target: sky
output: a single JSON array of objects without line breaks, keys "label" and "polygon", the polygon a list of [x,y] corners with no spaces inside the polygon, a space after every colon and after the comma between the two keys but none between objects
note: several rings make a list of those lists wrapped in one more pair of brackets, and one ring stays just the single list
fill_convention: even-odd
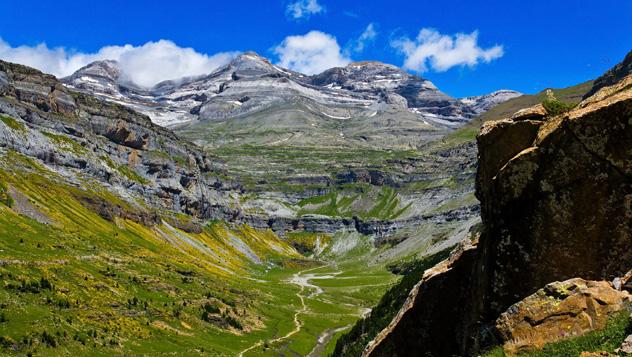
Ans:
[{"label": "sky", "polygon": [[117,59],[128,78],[147,88],[162,80],[207,73],[227,62],[238,53],[251,50],[271,59],[273,63],[309,74],[335,66],[343,66],[352,61],[376,60],[396,65],[430,80],[443,91],[455,97],[485,94],[500,89],[512,89],[531,94],[548,87],[564,87],[595,78],[620,61],[632,47],[632,0],[567,0],[441,1],[405,0],[353,1],[349,0],[205,1],[40,1],[25,1],[6,1],[0,4],[0,58],[29,65],[59,76],[65,76],[91,61],[99,59]]}]

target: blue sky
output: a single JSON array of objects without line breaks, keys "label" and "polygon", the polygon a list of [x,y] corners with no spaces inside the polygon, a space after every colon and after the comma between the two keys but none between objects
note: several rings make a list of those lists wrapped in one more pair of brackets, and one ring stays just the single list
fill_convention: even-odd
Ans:
[{"label": "blue sky", "polygon": [[[378,1],[303,0],[279,1],[115,1],[85,2],[57,0],[53,1],[20,1],[2,2],[0,14],[0,58],[33,62],[34,52],[16,51],[19,46],[34,47],[45,42],[48,52],[62,46],[66,72],[81,62],[77,54],[94,54],[105,46],[124,45],[141,46],[151,41],[169,40],[181,47],[192,47],[197,53],[211,55],[236,51],[254,50],[278,63],[285,63],[298,68],[319,68],[330,63],[345,63],[349,60],[377,60],[402,66],[431,80],[444,92],[457,97],[481,94],[502,88],[508,88],[530,93],[549,87],[563,87],[594,78],[621,60],[632,47],[632,0],[572,1],[409,1],[396,0]],[[323,46],[317,50],[326,53],[327,59],[300,58],[307,40],[313,40]],[[454,48],[458,33],[465,34],[464,52]],[[434,45],[450,39],[453,46],[438,52]],[[226,57],[218,56],[195,64],[221,63]],[[422,29],[433,29],[423,40],[416,39]],[[478,34],[472,49],[466,46],[475,30]],[[51,64],[43,60],[31,64],[48,69]],[[361,41],[361,37],[370,24],[373,31]],[[318,31],[321,36],[303,37],[311,31]],[[153,83],[154,77],[145,77],[147,83]],[[288,36],[297,36],[289,43]],[[143,65],[136,59],[136,68]]]}]

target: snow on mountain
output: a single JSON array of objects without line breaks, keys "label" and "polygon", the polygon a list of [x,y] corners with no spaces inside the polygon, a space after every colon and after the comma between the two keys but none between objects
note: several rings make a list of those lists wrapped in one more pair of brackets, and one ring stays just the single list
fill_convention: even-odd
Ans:
[{"label": "snow on mountain", "polygon": [[[521,94],[513,91],[498,91],[486,96],[455,99],[443,93],[431,82],[392,65],[376,62],[356,62],[341,68],[333,68],[315,76],[308,76],[277,66],[254,52],[245,52],[229,63],[207,75],[162,82],[149,89],[140,88],[127,80],[115,61],[99,61],[82,68],[72,75],[61,80],[68,86],[132,108],[147,115],[156,123],[163,126],[192,127],[206,123],[224,123],[239,118],[244,124],[247,128],[264,127],[275,131],[280,126],[289,131],[294,126],[298,129],[307,121],[311,127],[331,126],[326,120],[348,120],[357,118],[366,121],[354,123],[354,131],[361,140],[370,140],[362,126],[389,127],[394,138],[398,126],[412,139],[400,138],[402,142],[415,141],[415,133],[449,130],[457,127],[496,104]],[[335,140],[339,140],[339,128],[337,134]]]},{"label": "snow on mountain", "polygon": [[475,96],[467,97],[460,99],[460,102],[470,107],[478,114],[487,111],[493,107],[499,104],[516,97],[522,96],[524,94],[519,92],[511,90],[499,90],[488,94],[479,96]]}]

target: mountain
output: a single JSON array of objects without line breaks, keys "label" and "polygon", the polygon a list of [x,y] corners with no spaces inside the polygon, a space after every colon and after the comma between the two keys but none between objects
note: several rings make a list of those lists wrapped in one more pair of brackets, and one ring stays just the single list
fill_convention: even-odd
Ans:
[{"label": "mountain", "polygon": [[417,113],[431,114],[437,117],[454,118],[453,120],[463,120],[474,115],[467,106],[441,92],[429,81],[410,74],[395,66],[377,62],[370,62],[354,62],[343,68],[333,68],[309,78],[309,83],[320,86],[346,90],[359,93],[365,93],[383,100],[388,103],[398,103]]},{"label": "mountain", "polygon": [[72,83],[77,88],[89,92],[106,94],[115,97],[123,97],[120,88],[125,88],[122,84],[121,71],[117,61],[108,60],[94,62],[77,70],[76,72],[66,79],[68,83]]},{"label": "mountain", "polygon": [[309,145],[350,146],[408,147],[421,144],[465,123],[479,113],[512,96],[506,92],[471,102],[454,99],[439,91],[431,82],[408,73],[394,66],[376,62],[356,62],[342,68],[333,68],[317,75],[308,76],[278,67],[256,53],[246,52],[209,75],[163,82],[149,89],[142,89],[124,80],[114,61],[96,62],[85,67],[61,81],[68,86],[132,108],[149,116],[155,123],[165,126],[175,126],[180,133],[199,144],[215,147],[249,144],[254,145]]},{"label": "mountain", "polygon": [[476,114],[481,114],[488,111],[496,106],[505,102],[511,99],[522,96],[523,94],[519,92],[511,90],[499,90],[486,95],[485,95],[462,98],[460,102],[472,108]]}]

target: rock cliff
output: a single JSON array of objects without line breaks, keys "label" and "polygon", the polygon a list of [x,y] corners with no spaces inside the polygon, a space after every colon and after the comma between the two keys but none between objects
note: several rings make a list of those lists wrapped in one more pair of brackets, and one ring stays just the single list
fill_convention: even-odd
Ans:
[{"label": "rock cliff", "polygon": [[624,275],[632,266],[632,160],[632,77],[626,77],[610,87],[604,87],[569,112],[553,117],[540,110],[530,111],[539,115],[518,115],[513,118],[485,124],[478,137],[479,157],[476,192],[481,204],[483,228],[481,236],[467,242],[449,260],[429,271],[411,293],[409,300],[391,324],[367,348],[364,354],[374,356],[418,355],[423,356],[467,356],[501,340],[494,322],[505,310],[549,283],[577,277],[586,279],[611,281]]},{"label": "rock cliff", "polygon": [[0,125],[0,148],[40,160],[68,179],[83,185],[85,180],[98,180],[124,196],[143,201],[151,207],[187,214],[201,218],[221,216],[230,201],[228,192],[239,188],[230,182],[220,179],[225,171],[221,162],[179,138],[170,131],[152,123],[149,118],[123,106],[100,101],[88,95],[70,91],[54,77],[27,67],[0,61],[0,115],[4,125]]}]

